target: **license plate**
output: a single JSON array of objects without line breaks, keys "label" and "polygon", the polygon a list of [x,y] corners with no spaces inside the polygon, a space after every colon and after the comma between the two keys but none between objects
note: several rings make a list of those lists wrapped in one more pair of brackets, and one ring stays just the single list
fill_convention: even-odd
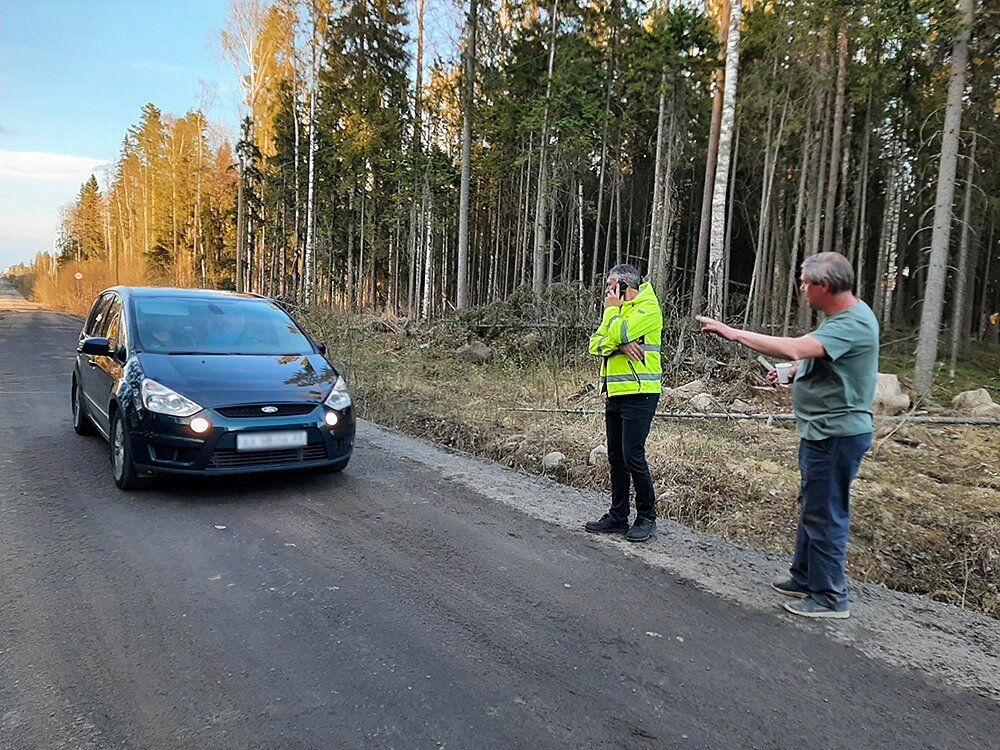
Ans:
[{"label": "license plate", "polygon": [[238,451],[255,451],[283,449],[305,446],[307,442],[307,435],[305,430],[299,431],[284,431],[253,433],[236,433],[236,446]]}]

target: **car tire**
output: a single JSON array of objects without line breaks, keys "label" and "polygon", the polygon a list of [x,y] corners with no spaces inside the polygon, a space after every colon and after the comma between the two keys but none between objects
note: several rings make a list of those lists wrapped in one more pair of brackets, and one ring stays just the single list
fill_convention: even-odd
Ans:
[{"label": "car tire", "polygon": [[84,401],[81,387],[74,377],[73,382],[71,400],[72,398],[72,415],[74,432],[79,435],[89,435],[95,432],[94,426],[87,413]]},{"label": "car tire", "polygon": [[131,454],[131,446],[125,421],[122,417],[120,411],[116,411],[112,414],[110,426],[110,456],[114,481],[117,487],[125,491],[142,489],[147,483],[144,477],[140,477],[134,466]]},{"label": "car tire", "polygon": [[320,468],[319,471],[325,474],[330,474],[342,472],[348,465],[350,457],[337,462]]}]

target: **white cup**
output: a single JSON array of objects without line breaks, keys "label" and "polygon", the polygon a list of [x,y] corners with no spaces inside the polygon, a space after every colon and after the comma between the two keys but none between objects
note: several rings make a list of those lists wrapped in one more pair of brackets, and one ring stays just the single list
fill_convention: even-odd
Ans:
[{"label": "white cup", "polygon": [[792,364],[787,362],[780,362],[775,364],[775,368],[779,384],[788,384],[790,371],[792,367]]}]

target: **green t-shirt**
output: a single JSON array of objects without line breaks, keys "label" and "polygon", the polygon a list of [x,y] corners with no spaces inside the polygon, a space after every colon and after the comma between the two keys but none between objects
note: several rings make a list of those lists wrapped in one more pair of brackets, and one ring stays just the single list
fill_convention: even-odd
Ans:
[{"label": "green t-shirt", "polygon": [[828,316],[810,336],[820,341],[826,352],[826,357],[803,360],[796,374],[793,390],[793,402],[799,437],[809,440],[821,440],[831,437],[843,437],[873,432],[871,409],[876,390],[879,355],[879,326],[875,315],[866,303],[859,301],[841,312]]}]

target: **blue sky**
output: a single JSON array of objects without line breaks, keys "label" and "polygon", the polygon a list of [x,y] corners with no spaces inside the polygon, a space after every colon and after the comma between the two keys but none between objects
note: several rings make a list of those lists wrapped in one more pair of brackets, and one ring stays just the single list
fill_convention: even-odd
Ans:
[{"label": "blue sky", "polygon": [[200,105],[206,92],[204,108],[209,119],[233,129],[238,121],[239,97],[234,70],[222,56],[218,35],[228,16],[228,0],[0,0],[0,269],[20,261],[30,261],[36,252],[51,250],[56,236],[59,207],[73,202],[81,185],[95,169],[99,183],[105,179],[101,166],[115,160],[127,129],[138,121],[141,106],[150,101],[166,113],[180,115]]}]

